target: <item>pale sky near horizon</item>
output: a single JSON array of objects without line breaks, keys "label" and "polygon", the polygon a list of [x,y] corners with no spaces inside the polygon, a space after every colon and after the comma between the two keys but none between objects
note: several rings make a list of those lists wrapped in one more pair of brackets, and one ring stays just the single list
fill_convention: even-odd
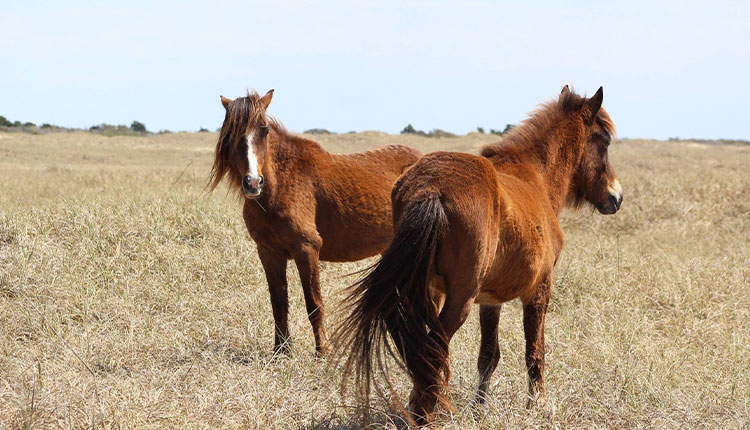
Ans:
[{"label": "pale sky near horizon", "polygon": [[216,129],[224,118],[218,95],[234,98],[244,94],[245,88],[276,89],[269,112],[294,132],[319,127],[339,132],[370,130],[398,133],[407,123],[424,130],[438,128],[462,134],[483,126],[486,130],[518,122],[538,104],[557,95],[563,84],[572,83],[577,91],[593,94],[601,84],[604,88],[604,103],[623,138],[750,138],[750,1],[542,1],[520,2],[464,1],[203,2],[199,1],[30,1],[5,3],[0,10],[0,114],[10,119],[85,128],[99,123],[128,124],[137,119],[153,131]]}]

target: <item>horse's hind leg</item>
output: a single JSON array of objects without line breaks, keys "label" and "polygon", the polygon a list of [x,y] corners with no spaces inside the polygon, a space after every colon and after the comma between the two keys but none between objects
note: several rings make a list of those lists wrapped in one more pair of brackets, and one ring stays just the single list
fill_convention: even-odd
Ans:
[{"label": "horse's hind leg", "polygon": [[500,352],[498,342],[498,328],[501,305],[480,305],[480,314],[481,341],[477,366],[479,377],[479,381],[477,390],[475,400],[478,405],[486,407],[487,397],[487,393],[490,379],[498,364],[500,356]]},{"label": "horse's hind leg", "polygon": [[544,381],[545,352],[544,341],[544,329],[545,317],[551,291],[551,279],[548,275],[537,287],[532,298],[523,302],[523,319],[526,342],[526,351],[525,355],[529,381],[529,398],[527,402],[527,408],[542,406],[546,403],[546,391]]},{"label": "horse's hind leg", "polygon": [[319,269],[318,265],[320,248],[323,242],[318,236],[318,240],[304,243],[294,257],[296,265],[298,269],[301,280],[308,317],[313,329],[315,340],[316,350],[319,355],[325,355],[331,350],[325,330],[324,323],[325,314],[319,279]]},{"label": "horse's hind leg", "polygon": [[269,289],[274,320],[275,329],[274,332],[274,353],[281,353],[288,354],[290,349],[290,339],[288,323],[288,291],[286,273],[287,260],[284,256],[279,256],[272,251],[259,246],[258,251],[259,257],[263,266]]},{"label": "horse's hind leg", "polygon": [[[476,294],[476,284],[475,277],[471,277],[474,281],[456,288],[451,288],[450,280],[445,280],[448,285],[439,318],[445,337],[441,339],[434,331],[428,334],[433,341],[433,345],[440,345],[436,350],[428,350],[423,353],[430,357],[430,363],[436,371],[426,380],[414,380],[414,387],[410,396],[409,410],[419,425],[431,421],[435,406],[440,400],[444,407],[450,407],[450,403],[440,395],[443,385],[447,385],[450,374],[448,366],[449,356],[449,344],[453,336],[465,321],[470,313]],[[445,378],[441,381],[440,374],[444,372]]]}]

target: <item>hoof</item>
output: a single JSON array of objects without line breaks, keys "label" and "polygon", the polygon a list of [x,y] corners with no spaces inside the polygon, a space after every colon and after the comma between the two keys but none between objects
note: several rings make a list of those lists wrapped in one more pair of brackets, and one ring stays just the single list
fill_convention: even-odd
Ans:
[{"label": "hoof", "polygon": [[477,397],[474,402],[472,406],[472,413],[475,419],[479,419],[489,414],[489,408],[488,403],[486,399]]},{"label": "hoof", "polygon": [[316,346],[316,355],[320,358],[324,358],[330,355],[332,351],[332,349],[331,345],[327,342],[326,343],[322,343],[321,345]]},{"label": "hoof", "polygon": [[546,404],[546,396],[536,396],[536,398],[529,397],[527,400],[526,407],[528,409],[544,409]]},{"label": "hoof", "polygon": [[[407,409],[408,419],[413,426],[420,427],[424,426],[434,421],[434,413],[429,411],[433,411],[435,407],[434,401],[430,406],[429,401],[427,405],[419,403],[425,399],[420,397],[416,391],[413,388],[409,397],[409,401]],[[426,394],[422,393],[422,397]]]},{"label": "hoof", "polygon": [[291,356],[291,347],[289,342],[287,340],[287,342],[280,344],[275,345],[273,351],[273,355],[276,356],[280,356],[278,357],[284,356],[288,357]]}]

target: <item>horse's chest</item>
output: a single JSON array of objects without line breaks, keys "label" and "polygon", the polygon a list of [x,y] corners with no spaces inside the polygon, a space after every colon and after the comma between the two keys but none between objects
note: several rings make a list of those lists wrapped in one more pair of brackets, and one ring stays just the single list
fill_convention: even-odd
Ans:
[{"label": "horse's chest", "polygon": [[256,227],[252,228],[248,227],[248,231],[253,241],[259,246],[271,249],[279,253],[289,254],[290,249],[289,248],[290,239],[283,229],[269,229],[264,227]]},{"label": "horse's chest", "polygon": [[290,258],[293,245],[300,242],[300,235],[294,227],[294,224],[282,217],[270,215],[266,213],[261,214],[253,213],[248,213],[246,210],[244,217],[247,230],[250,236],[257,245],[273,250]]}]

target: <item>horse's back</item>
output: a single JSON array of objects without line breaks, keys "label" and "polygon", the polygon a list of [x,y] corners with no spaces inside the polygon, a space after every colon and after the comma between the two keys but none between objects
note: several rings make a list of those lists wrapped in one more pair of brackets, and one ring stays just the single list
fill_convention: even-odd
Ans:
[{"label": "horse's back", "polygon": [[385,173],[400,175],[408,167],[414,164],[423,155],[420,151],[414,148],[401,145],[390,145],[376,148],[367,151],[333,156],[333,164],[340,163],[348,168],[363,169],[377,172],[378,170]]},{"label": "horse's back", "polygon": [[417,161],[397,182],[392,192],[394,207],[424,193],[433,192],[440,194],[443,204],[470,205],[489,204],[496,191],[496,176],[491,164],[484,158],[465,153],[453,152],[435,152],[426,155]]},{"label": "horse's back", "polygon": [[316,227],[323,240],[320,258],[327,261],[354,261],[380,253],[386,248],[393,235],[390,194],[393,185],[398,177],[422,155],[418,150],[400,145],[393,145],[364,152],[342,155],[331,154],[327,161],[318,166],[318,188],[316,192]]}]

